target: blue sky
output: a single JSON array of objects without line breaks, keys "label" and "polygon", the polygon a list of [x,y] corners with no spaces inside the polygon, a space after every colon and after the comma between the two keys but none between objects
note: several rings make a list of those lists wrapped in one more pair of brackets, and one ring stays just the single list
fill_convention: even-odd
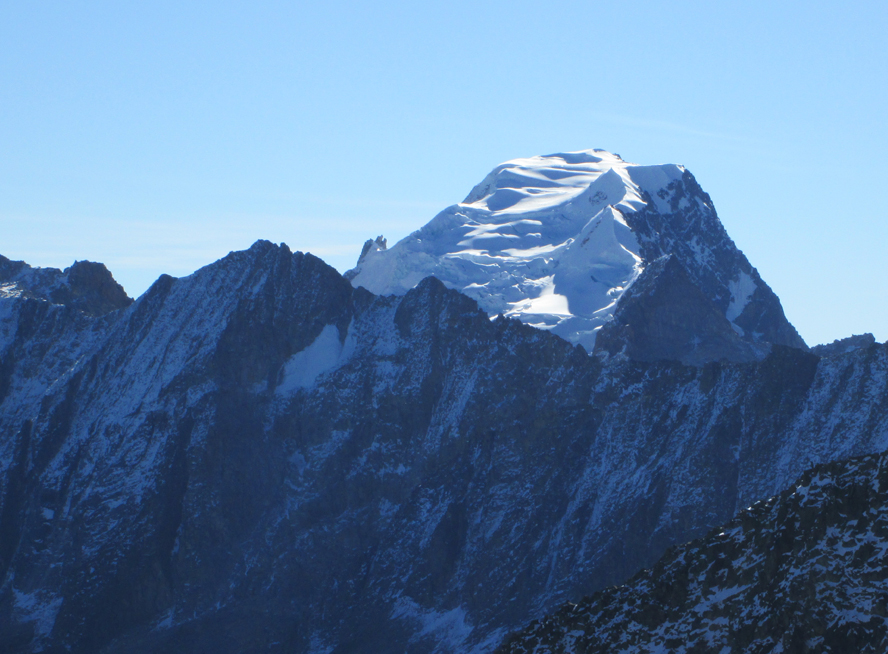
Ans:
[{"label": "blue sky", "polygon": [[365,239],[383,233],[392,244],[462,197],[496,164],[517,157],[594,147],[615,151],[631,162],[686,164],[713,199],[728,232],[780,297],[787,315],[810,345],[865,331],[888,340],[888,205],[880,198],[888,180],[886,110],[888,95],[888,4],[859,1],[849,8],[826,2],[743,3],[457,2],[380,6],[376,3],[0,2],[0,254],[36,265],[66,267],[76,259],[102,260],[131,294],[138,295],[162,272],[181,276],[261,237],[317,254],[342,271],[352,266]]}]

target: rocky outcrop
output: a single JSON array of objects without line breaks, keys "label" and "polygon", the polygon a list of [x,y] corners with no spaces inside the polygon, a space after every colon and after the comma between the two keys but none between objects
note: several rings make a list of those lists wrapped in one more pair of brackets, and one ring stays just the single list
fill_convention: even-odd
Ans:
[{"label": "rocky outcrop", "polygon": [[825,344],[814,346],[811,350],[816,354],[823,357],[834,356],[851,352],[858,349],[870,347],[876,343],[874,335],[870,333],[865,333],[860,335],[854,335],[842,339],[838,339],[829,344]]},{"label": "rocky outcrop", "polygon": [[134,305],[98,319],[66,306],[15,296],[0,298],[0,328],[6,392],[0,405],[0,549],[4,568],[0,593],[0,645],[9,652],[62,648],[73,652],[244,651],[490,651],[504,635],[572,598],[623,581],[676,544],[701,535],[755,500],[772,494],[812,464],[888,448],[888,347],[879,345],[830,358],[776,345],[761,362],[688,365],[594,357],[553,335],[505,318],[491,321],[474,301],[430,278],[400,297],[380,297],[356,288],[318,259],[261,241],[185,278],[162,277]]},{"label": "rocky outcrop", "polygon": [[733,520],[699,540],[670,550],[655,566],[636,575],[625,584],[564,605],[558,611],[513,635],[496,651],[502,654],[645,652],[664,651],[681,653],[730,651],[781,652],[885,652],[888,647],[888,600],[884,591],[888,576],[885,558],[888,551],[888,457],[882,454],[814,467],[780,494],[741,511]]},{"label": "rocky outcrop", "polygon": [[71,307],[91,316],[100,316],[129,306],[133,301],[115,280],[104,264],[85,261],[78,261],[64,270],[49,268],[34,268],[21,261],[12,261],[0,255],[0,295],[26,297]]},{"label": "rocky outcrop", "polygon": [[350,281],[356,276],[362,263],[371,252],[382,251],[387,249],[387,240],[381,234],[374,239],[369,239],[364,243],[355,268],[348,271],[343,276]]}]

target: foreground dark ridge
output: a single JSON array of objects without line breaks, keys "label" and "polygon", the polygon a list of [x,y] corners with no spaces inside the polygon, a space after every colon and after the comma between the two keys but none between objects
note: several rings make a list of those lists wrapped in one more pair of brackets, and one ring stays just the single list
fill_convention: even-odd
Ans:
[{"label": "foreground dark ridge", "polygon": [[572,598],[624,581],[676,543],[700,536],[755,500],[772,495],[810,465],[888,448],[888,346],[874,344],[829,358],[778,346],[760,363],[698,366],[593,358],[557,337],[508,320],[490,321],[473,301],[430,278],[401,297],[377,297],[352,285],[320,260],[263,241],[179,280],[164,276],[132,305],[97,317],[71,306],[22,295],[0,298],[0,643],[6,652],[61,648],[74,652],[243,651],[489,651],[508,633]]},{"label": "foreground dark ridge", "polygon": [[671,549],[654,567],[637,574],[626,585],[607,589],[576,603],[567,603],[550,616],[509,638],[497,653],[506,654],[645,652],[666,651],[681,654],[691,652],[885,652],[888,648],[888,565],[888,456],[880,454],[815,467],[782,493],[742,511],[735,519],[700,540]]}]

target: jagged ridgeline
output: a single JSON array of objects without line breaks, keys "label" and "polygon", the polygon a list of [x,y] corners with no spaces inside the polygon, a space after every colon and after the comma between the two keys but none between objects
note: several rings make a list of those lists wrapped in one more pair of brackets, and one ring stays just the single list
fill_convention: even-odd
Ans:
[{"label": "jagged ridgeline", "polygon": [[[63,273],[2,260],[0,285],[0,650],[96,652],[262,651],[303,652],[490,652],[509,634],[570,600],[622,582],[655,562],[668,547],[703,535],[752,503],[778,492],[812,465],[883,450],[888,444],[888,348],[864,337],[810,353],[786,321],[777,300],[725,235],[707,250],[700,245],[724,230],[691,176],[681,169],[659,186],[611,155],[589,152],[567,155],[541,173],[565,199],[572,192],[589,206],[585,222],[566,209],[533,218],[539,238],[555,243],[546,222],[564,213],[580,228],[549,259],[514,252],[491,275],[538,270],[504,312],[466,296],[451,280],[425,277],[389,296],[362,287],[362,271],[372,260],[387,262],[402,286],[408,239],[387,250],[381,237],[365,249],[359,270],[347,279],[313,256],[261,241],[179,280],[165,275],[133,303],[98,264],[77,264]],[[582,270],[567,251],[605,226],[632,260],[604,245],[602,264],[590,259],[589,278],[613,284],[604,322],[580,312],[556,269]],[[491,231],[512,207],[545,211],[545,191],[533,192],[496,172],[457,209]],[[592,337],[591,353],[557,334],[565,306]],[[720,276],[695,266],[686,244],[717,272],[716,251],[738,266]],[[436,248],[444,269],[465,258]],[[609,169],[575,174],[569,166],[598,167],[607,158]],[[645,250],[647,240],[676,246]]]}]

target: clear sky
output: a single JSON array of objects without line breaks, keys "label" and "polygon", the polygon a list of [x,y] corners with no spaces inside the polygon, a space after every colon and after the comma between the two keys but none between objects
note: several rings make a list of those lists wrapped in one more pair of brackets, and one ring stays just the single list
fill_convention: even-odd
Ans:
[{"label": "clear sky", "polygon": [[0,254],[41,266],[67,267],[76,259],[104,261],[131,295],[140,295],[162,271],[179,277],[261,237],[317,254],[343,272],[354,264],[364,239],[384,234],[391,245],[464,196],[495,165],[511,158],[590,148],[605,148],[637,163],[684,163],[712,197],[728,232],[780,297],[788,317],[810,345],[865,331],[888,340],[888,205],[882,197],[888,183],[888,2],[481,2],[374,3],[368,2],[27,2],[0,0]]}]

